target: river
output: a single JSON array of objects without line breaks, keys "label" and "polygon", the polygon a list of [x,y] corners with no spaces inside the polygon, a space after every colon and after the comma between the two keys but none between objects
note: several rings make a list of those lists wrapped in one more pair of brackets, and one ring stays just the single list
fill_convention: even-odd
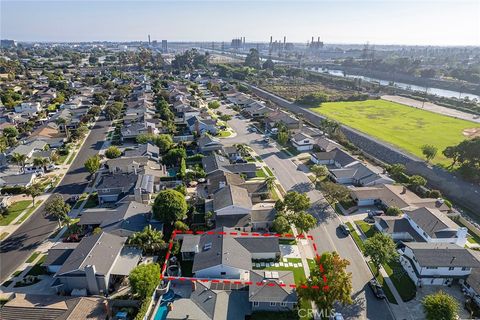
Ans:
[{"label": "river", "polygon": [[[403,89],[411,91],[416,91],[425,92],[427,89],[427,93],[432,94],[443,97],[452,98],[463,98],[467,97],[471,100],[476,99],[480,102],[480,96],[474,94],[466,93],[462,93],[458,91],[449,90],[432,87],[428,87],[428,88],[416,85],[406,83],[398,82],[394,82],[394,86]],[[342,70],[330,69],[323,69],[309,68],[308,70],[320,73],[324,73],[329,74],[335,76],[359,79],[370,82],[377,83],[383,86],[390,86],[390,81],[383,80],[360,75],[348,74],[344,75],[344,73]]]}]

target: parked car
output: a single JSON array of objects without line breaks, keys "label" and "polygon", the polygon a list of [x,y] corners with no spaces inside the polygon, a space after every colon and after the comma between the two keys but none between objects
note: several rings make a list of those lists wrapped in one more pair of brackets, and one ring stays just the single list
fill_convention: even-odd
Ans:
[{"label": "parked car", "polygon": [[337,312],[332,316],[329,318],[332,320],[344,320],[344,318],[342,314]]},{"label": "parked car", "polygon": [[375,223],[375,219],[372,217],[367,217],[363,219],[364,222],[371,223]]},{"label": "parked car", "polygon": [[379,299],[385,299],[386,297],[382,287],[378,282],[376,279],[372,279],[371,281],[370,279],[369,285],[371,288],[375,296]]},{"label": "parked car", "polygon": [[339,226],[339,227],[344,234],[346,235],[350,234],[350,229],[348,225],[344,223],[341,223]]},{"label": "parked car", "polygon": [[368,214],[369,217],[381,216],[385,214],[384,211],[380,210],[370,211],[369,209]]}]

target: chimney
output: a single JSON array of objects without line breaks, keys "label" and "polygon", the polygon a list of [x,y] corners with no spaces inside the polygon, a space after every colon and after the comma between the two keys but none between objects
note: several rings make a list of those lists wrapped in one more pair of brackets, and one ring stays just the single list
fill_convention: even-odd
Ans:
[{"label": "chimney", "polygon": [[405,194],[407,192],[407,188],[404,186],[403,185],[403,189],[401,193],[401,194]]},{"label": "chimney", "polygon": [[92,295],[94,295],[99,294],[99,290],[95,273],[96,273],[96,269],[94,265],[89,265],[85,266],[85,273],[87,282],[87,286],[88,292]]}]

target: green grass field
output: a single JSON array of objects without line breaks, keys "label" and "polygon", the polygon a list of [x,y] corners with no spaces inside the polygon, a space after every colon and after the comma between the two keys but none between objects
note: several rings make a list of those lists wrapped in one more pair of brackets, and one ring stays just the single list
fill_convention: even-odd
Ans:
[{"label": "green grass field", "polygon": [[398,103],[381,100],[369,100],[354,102],[335,102],[323,103],[320,107],[312,108],[312,111],[319,113],[353,128],[403,149],[423,159],[421,147],[426,144],[435,145],[438,149],[436,157],[431,161],[434,163],[449,164],[450,160],[443,156],[442,151],[448,146],[455,145],[467,138],[462,134],[464,129],[480,127],[480,124],[458,119],[411,107]]}]

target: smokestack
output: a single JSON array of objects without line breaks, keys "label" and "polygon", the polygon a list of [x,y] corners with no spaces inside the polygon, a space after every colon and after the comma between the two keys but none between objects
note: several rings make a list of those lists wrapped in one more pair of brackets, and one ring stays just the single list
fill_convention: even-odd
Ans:
[{"label": "smokestack", "polygon": [[284,42],[283,40],[285,46],[286,42],[286,36],[284,36]]},{"label": "smokestack", "polygon": [[318,37],[318,41],[320,44],[320,37]]},{"label": "smokestack", "polygon": [[314,42],[314,36],[312,36],[311,44],[312,43]]},{"label": "smokestack", "polygon": [[148,36],[148,40],[149,46],[151,43],[151,39],[149,34]]},{"label": "smokestack", "polygon": [[271,36],[270,39],[270,44],[272,44],[273,40],[273,36]]}]

